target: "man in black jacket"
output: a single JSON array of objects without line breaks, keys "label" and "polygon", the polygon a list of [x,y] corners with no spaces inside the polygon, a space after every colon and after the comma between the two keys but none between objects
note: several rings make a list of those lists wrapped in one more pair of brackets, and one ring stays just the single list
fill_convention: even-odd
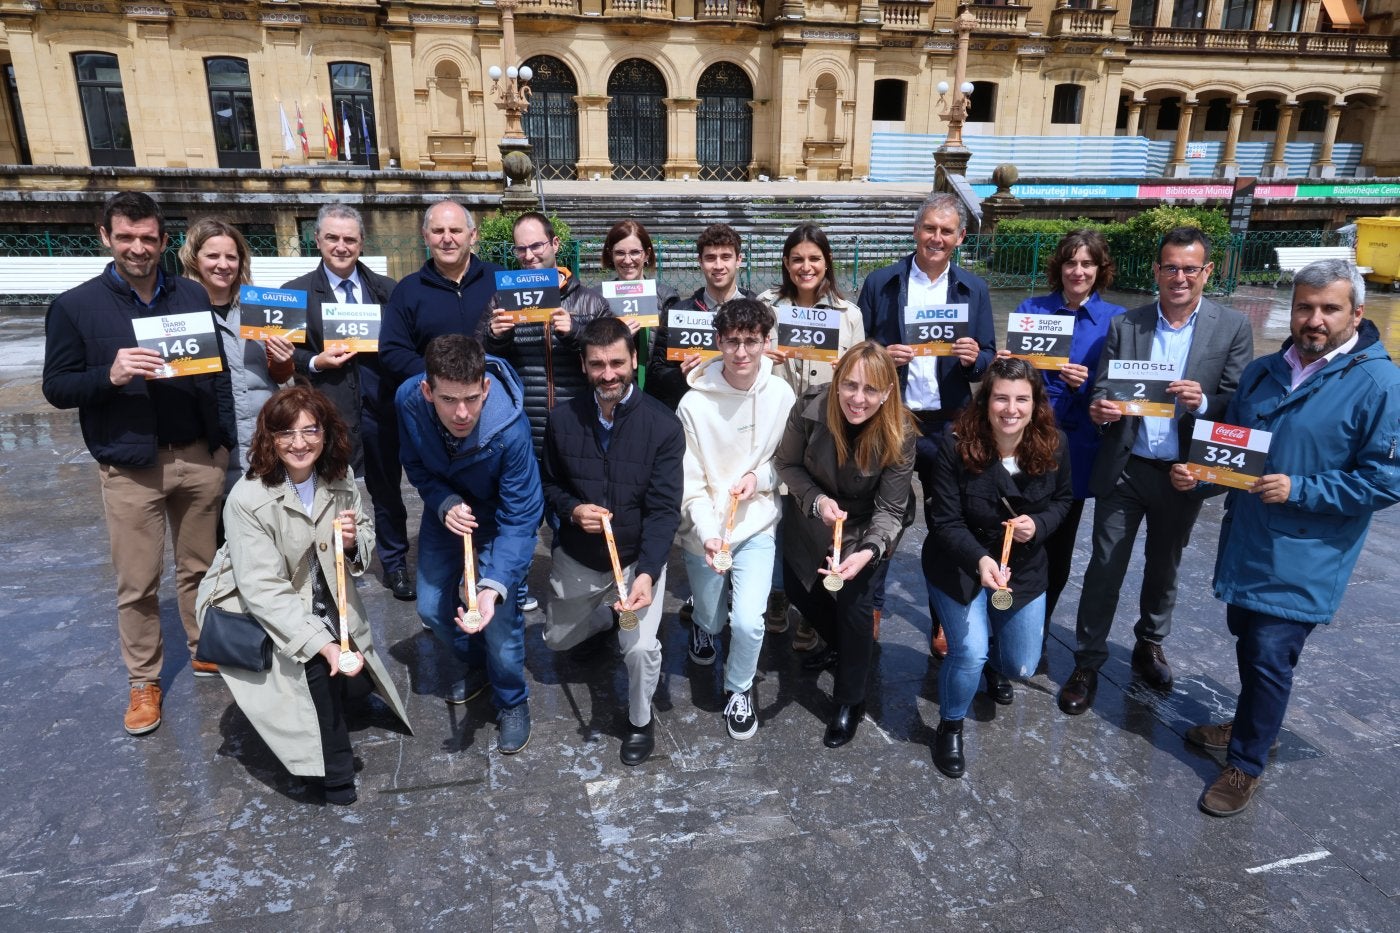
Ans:
[{"label": "man in black jacket", "polygon": [[398,599],[411,600],[415,596],[412,579],[406,570],[407,515],[399,483],[399,448],[396,421],[383,422],[385,410],[392,410],[397,381],[383,376],[378,354],[359,354],[350,350],[326,348],[322,304],[379,304],[382,310],[395,286],[394,280],[370,270],[360,259],[364,240],[364,225],[359,211],[345,204],[327,204],[319,210],[314,238],[323,262],[316,269],[283,285],[307,293],[307,341],[294,349],[295,367],[332,400],[348,426],[352,447],[352,465],[357,475],[363,476],[374,508],[377,551],[384,569],[384,581]]},{"label": "man in black jacket", "polygon": [[[756,293],[738,286],[738,275],[743,264],[742,239],[730,225],[719,223],[708,226],[696,240],[698,259],[705,285],[688,298],[673,305],[675,311],[699,311],[712,314],[725,302],[737,297],[754,298]],[[646,392],[675,410],[688,388],[688,375],[704,360],[699,353],[691,354],[680,362],[666,359],[671,339],[669,330],[663,318],[662,326],[655,329],[649,351],[646,378]]]},{"label": "man in black jacket", "polygon": [[[576,396],[551,411],[546,430],[542,475],[546,505],[560,524],[552,555],[544,642],[553,650],[565,650],[612,627],[611,616],[597,611],[604,602],[640,617],[635,625],[620,625],[618,637],[629,675],[629,726],[621,750],[621,760],[630,766],[644,762],[654,747],[651,702],[659,680],[662,650],[657,638],[668,557],[679,525],[683,482],[684,433],[678,419],[665,406],[636,389],[634,382],[637,363],[634,339],[625,323],[609,315],[590,323],[579,336],[585,374],[594,391]],[[609,520],[628,596],[619,600],[603,522]]]},{"label": "man in black jacket", "polygon": [[[86,446],[97,462],[117,588],[118,631],[131,694],[123,723],[129,735],[152,733],[161,723],[160,675],[163,661],[159,593],[167,520],[172,528],[179,610],[192,655],[200,636],[195,614],[196,590],[215,553],[218,516],[229,452],[235,443],[232,393],[226,367],[219,373],[156,378],[165,362],[157,351],[138,346],[133,323],[136,319],[210,310],[208,295],[196,281],[166,276],[158,264],[168,240],[160,207],[145,193],[125,192],[107,199],[99,233],[115,259],[99,276],[57,297],[48,309],[42,387],[45,398],[58,409],[77,408]],[[200,676],[218,676],[216,667],[193,661]]]}]

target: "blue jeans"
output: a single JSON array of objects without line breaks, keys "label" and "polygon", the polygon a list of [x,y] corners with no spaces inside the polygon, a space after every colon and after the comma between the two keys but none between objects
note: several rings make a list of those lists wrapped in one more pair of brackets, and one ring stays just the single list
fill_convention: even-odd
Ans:
[{"label": "blue jeans", "polygon": [[1291,691],[1293,672],[1304,644],[1316,624],[1292,621],[1230,605],[1226,607],[1229,632],[1237,638],[1236,650],[1241,686],[1226,762],[1255,778],[1263,774],[1271,746],[1281,728]]},{"label": "blue jeans", "polygon": [[[727,621],[731,629],[731,641],[724,667],[724,687],[726,691],[743,692],[752,686],[764,638],[766,601],[772,584],[775,547],[773,537],[763,533],[732,547],[733,566],[727,574],[718,574],[706,564],[705,559],[686,550],[684,557],[694,601],[694,623],[710,634],[718,636]],[[732,603],[726,613],[730,587],[734,590]]]},{"label": "blue jeans", "polygon": [[524,621],[513,591],[497,601],[493,617],[483,630],[473,635],[463,632],[456,624],[456,608],[462,604],[463,565],[462,538],[449,530],[435,517],[425,513],[420,524],[417,581],[419,615],[441,643],[451,649],[456,660],[473,670],[486,669],[493,689],[493,701],[498,709],[508,709],[528,700],[528,690],[524,673]]},{"label": "blue jeans", "polygon": [[962,604],[936,587],[929,586],[929,596],[948,641],[948,655],[940,667],[938,688],[941,719],[962,720],[966,715],[988,660],[990,635],[995,634],[997,655],[992,665],[1002,675],[1012,679],[1025,679],[1032,675],[1040,657],[1045,604],[1044,593],[1008,612],[989,606],[987,590],[981,589],[969,604]]}]

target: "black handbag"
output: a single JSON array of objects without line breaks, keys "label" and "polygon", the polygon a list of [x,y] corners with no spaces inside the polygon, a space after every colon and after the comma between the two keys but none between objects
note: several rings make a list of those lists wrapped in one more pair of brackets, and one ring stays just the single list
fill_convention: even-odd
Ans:
[{"label": "black handbag", "polygon": [[202,619],[201,631],[195,654],[196,660],[224,667],[237,668],[254,672],[267,672],[272,666],[273,645],[271,637],[259,622],[248,614],[218,608],[211,603],[218,590],[224,567],[228,559],[221,549],[219,556],[220,566],[211,595],[210,604],[205,607]]},{"label": "black handbag", "polygon": [[261,625],[248,614],[229,611],[210,605],[206,610],[195,657],[199,661],[256,672],[265,672],[271,668],[273,648],[271,637]]}]

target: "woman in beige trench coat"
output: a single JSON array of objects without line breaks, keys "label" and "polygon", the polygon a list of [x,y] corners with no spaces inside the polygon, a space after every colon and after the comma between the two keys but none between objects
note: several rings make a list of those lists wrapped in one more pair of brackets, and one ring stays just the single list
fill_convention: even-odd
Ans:
[{"label": "woman in beige trench coat", "polygon": [[[349,463],[348,433],[333,405],[317,390],[300,386],[277,393],[260,412],[250,447],[248,472],[231,490],[223,512],[227,541],[216,556],[200,588],[197,606],[210,605],[252,615],[272,637],[274,652],[271,670],[261,673],[225,666],[219,669],[238,706],[289,771],[322,787],[328,803],[347,804],[355,802],[353,757],[343,711],[347,694],[363,676],[407,727],[405,709],[378,654],[353,579],[347,587],[348,620],[354,660],[341,667],[336,600],[335,547],[344,547],[346,574],[359,577],[370,563],[373,546],[373,525],[362,504]],[[342,536],[336,541],[333,521],[342,518]]]}]

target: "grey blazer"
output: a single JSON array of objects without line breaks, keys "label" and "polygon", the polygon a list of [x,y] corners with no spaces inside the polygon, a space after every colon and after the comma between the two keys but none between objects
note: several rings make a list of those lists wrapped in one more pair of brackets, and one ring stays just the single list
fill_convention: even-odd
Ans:
[{"label": "grey blazer", "polygon": [[[1206,397],[1205,419],[1215,420],[1224,414],[1227,405],[1237,388],[1242,371],[1253,358],[1253,336],[1248,318],[1239,312],[1204,298],[1200,305],[1183,378],[1199,382]],[[1100,360],[1092,400],[1106,398],[1105,378],[1110,360],[1149,360],[1158,316],[1157,302],[1151,302],[1113,318]],[[1103,438],[1090,479],[1090,492],[1101,497],[1111,490],[1127,462],[1142,422],[1140,417],[1125,417],[1101,428]],[[1184,413],[1176,417],[1180,448],[1183,454],[1187,448],[1195,420],[1195,415]]]}]

